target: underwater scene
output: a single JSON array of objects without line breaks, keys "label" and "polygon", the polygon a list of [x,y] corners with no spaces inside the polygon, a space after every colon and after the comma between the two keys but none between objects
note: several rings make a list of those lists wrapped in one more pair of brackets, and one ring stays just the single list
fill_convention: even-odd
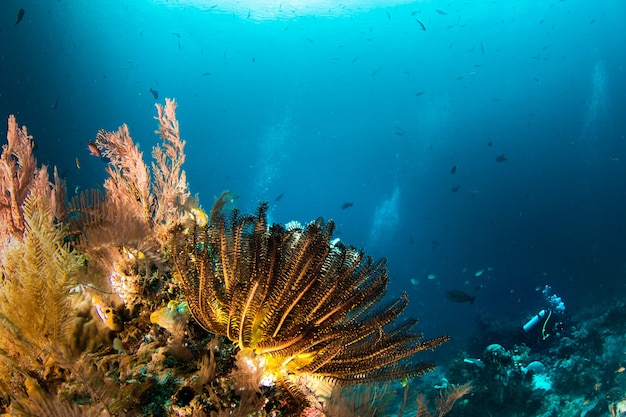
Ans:
[{"label": "underwater scene", "polygon": [[0,9],[0,416],[227,416],[626,417],[626,30],[626,2],[619,0],[527,0],[523,1],[401,0],[120,0],[3,0]]}]

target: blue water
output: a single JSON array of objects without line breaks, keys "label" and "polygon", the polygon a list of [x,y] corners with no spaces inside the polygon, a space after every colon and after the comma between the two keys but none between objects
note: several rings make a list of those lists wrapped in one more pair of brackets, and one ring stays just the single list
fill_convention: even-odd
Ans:
[{"label": "blue water", "polygon": [[[418,317],[427,337],[449,332],[454,341],[442,350],[463,347],[464,338],[473,332],[477,314],[507,320],[516,328],[545,304],[540,290],[548,283],[565,302],[568,313],[626,295],[626,30],[626,3],[620,0],[583,0],[503,2],[429,1],[374,6],[330,6],[315,13],[286,6],[270,12],[252,2],[259,9],[210,2],[199,8],[181,1],[3,1],[0,5],[0,119],[14,113],[36,139],[38,161],[59,167],[68,182],[69,194],[103,183],[105,163],[89,155],[86,146],[99,129],[113,130],[125,122],[146,156],[157,141],[154,103],[176,98],[182,134],[187,143],[186,169],[190,186],[205,208],[226,188],[240,196],[234,203],[243,210],[253,211],[260,200],[270,201],[273,222],[308,221],[320,216],[337,222],[337,236],[377,257],[387,257],[391,280],[390,293],[409,292],[409,313]],[[450,303],[444,294],[454,288],[477,296],[475,305]],[[26,10],[22,22],[14,25],[19,8]]]}]

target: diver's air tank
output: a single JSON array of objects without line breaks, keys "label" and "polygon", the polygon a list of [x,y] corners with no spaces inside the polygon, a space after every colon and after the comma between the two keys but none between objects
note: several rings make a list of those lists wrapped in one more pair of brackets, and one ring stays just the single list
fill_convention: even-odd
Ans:
[{"label": "diver's air tank", "polygon": [[545,319],[547,315],[547,311],[545,310],[541,310],[541,311],[530,319],[523,327],[524,331],[528,332],[529,331],[537,325],[537,324]]}]

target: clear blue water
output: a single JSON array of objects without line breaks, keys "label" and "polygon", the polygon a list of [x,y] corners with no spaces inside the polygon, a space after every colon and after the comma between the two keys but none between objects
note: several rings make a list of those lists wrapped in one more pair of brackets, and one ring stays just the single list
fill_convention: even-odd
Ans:
[{"label": "clear blue water", "polygon": [[[450,0],[381,5],[368,9],[354,6],[332,7],[317,15],[286,7],[271,14],[213,2],[197,7],[178,2],[68,0],[31,2],[7,0],[0,3],[0,119],[14,113],[36,139],[38,161],[59,167],[68,182],[69,193],[99,185],[104,177],[104,162],[89,156],[86,146],[99,129],[113,130],[125,122],[146,155],[157,140],[153,88],[162,104],[165,97],[176,98],[183,137],[187,140],[186,170],[192,193],[198,193],[205,208],[211,206],[214,196],[227,189],[238,194],[237,206],[252,212],[260,200],[270,201],[272,221],[334,219],[340,239],[389,260],[392,293],[409,292],[411,314],[419,317],[426,336],[451,333],[458,348],[472,331],[476,315],[486,314],[517,326],[546,305],[539,290],[548,283],[564,301],[568,311],[626,296],[626,30],[626,3],[620,0],[588,0],[488,2]],[[475,305],[450,303],[444,294],[454,288],[477,296]],[[19,8],[26,10],[22,22],[14,25]]]}]

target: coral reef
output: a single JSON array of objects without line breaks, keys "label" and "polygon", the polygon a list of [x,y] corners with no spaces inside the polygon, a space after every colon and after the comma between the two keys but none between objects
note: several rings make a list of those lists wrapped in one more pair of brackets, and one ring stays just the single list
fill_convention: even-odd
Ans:
[{"label": "coral reef", "polygon": [[[483,416],[487,414],[503,416],[573,417],[612,416],[626,415],[626,374],[624,370],[626,337],[626,304],[621,301],[579,310],[564,331],[537,345],[528,346],[518,337],[518,344],[493,344],[486,346],[480,357],[472,358],[462,351],[449,365],[445,373],[446,379],[453,383],[470,381],[474,387],[469,401],[462,403],[450,412],[449,416]],[[511,329],[504,327],[501,322],[494,321],[492,328],[483,328],[477,338],[484,340],[511,340]]]},{"label": "coral reef", "polygon": [[[174,101],[166,100],[165,106],[157,105],[160,144],[152,150],[153,162],[148,166],[125,125],[115,132],[100,131],[89,147],[108,161],[104,192],[89,189],[66,203],[63,183],[56,174],[50,184],[46,166],[37,167],[30,135],[10,116],[7,143],[2,149],[0,172],[0,273],[0,405],[8,416],[211,416],[374,415],[383,403],[381,394],[349,402],[341,394],[380,381],[400,379],[405,383],[405,405],[409,379],[432,369],[434,364],[414,361],[414,354],[446,342],[447,336],[426,340],[412,330],[417,320],[397,321],[407,302],[407,296],[381,304],[387,282],[384,261],[374,262],[356,249],[332,241],[333,223],[318,220],[302,228],[267,224],[263,203],[255,216],[246,216],[224,207],[237,196],[224,191],[208,216],[188,191],[183,165],[185,143],[180,137]],[[449,408],[459,398],[452,392],[445,396]]]}]

